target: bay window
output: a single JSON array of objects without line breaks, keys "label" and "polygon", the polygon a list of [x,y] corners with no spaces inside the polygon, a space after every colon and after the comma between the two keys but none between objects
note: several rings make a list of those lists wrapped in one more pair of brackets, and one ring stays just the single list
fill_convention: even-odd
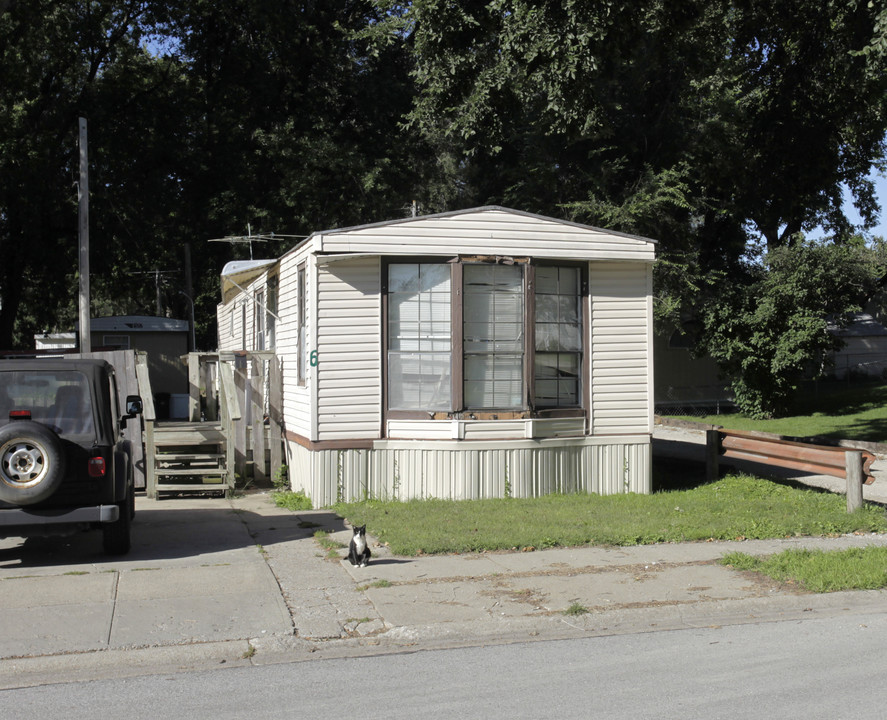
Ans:
[{"label": "bay window", "polygon": [[580,410],[582,406],[583,322],[582,312],[583,276],[579,265],[534,265],[522,262],[436,262],[391,262],[386,267],[387,407],[389,412],[468,413],[480,412],[513,413],[521,417],[532,411]]},{"label": "bay window", "polygon": [[577,407],[580,403],[581,352],[582,348],[580,277],[578,267],[544,266],[535,269],[535,348],[534,403],[536,407]]},{"label": "bay window", "polygon": [[470,264],[463,267],[463,340],[464,362],[463,398],[466,409],[519,409],[523,407],[524,321],[524,298],[523,267],[518,265],[500,265]]},{"label": "bay window", "polygon": [[450,267],[445,264],[390,264],[388,282],[388,352],[389,408],[397,410],[449,410],[451,406],[451,286]]}]

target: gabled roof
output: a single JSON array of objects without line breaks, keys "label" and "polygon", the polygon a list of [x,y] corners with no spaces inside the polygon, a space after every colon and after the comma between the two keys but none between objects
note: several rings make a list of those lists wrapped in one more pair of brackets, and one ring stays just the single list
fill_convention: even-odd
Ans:
[{"label": "gabled roof", "polygon": [[650,262],[654,261],[656,240],[497,206],[485,206],[425,216],[405,218],[314,233],[290,252],[298,251],[306,242],[319,256],[351,253],[395,256],[426,255],[446,256],[461,255],[497,255],[578,260],[635,260]]},{"label": "gabled roof", "polygon": [[[655,259],[656,240],[498,206],[484,206],[423,216],[402,218],[355,226],[315,232],[291,248],[283,257],[307,247],[318,256],[318,262],[325,263],[362,256],[432,256],[443,257],[481,255],[571,260],[640,261],[650,263]],[[221,272],[222,297],[223,303],[277,263],[274,259],[230,261]]]},{"label": "gabled roof", "polygon": [[545,222],[560,224],[565,226],[628,239],[639,240],[656,244],[656,240],[640,236],[603,229],[570,221],[494,205],[489,205],[414,217],[409,217],[317,232],[311,235],[328,235],[357,232],[379,228],[413,223],[420,224],[438,220],[459,219],[463,216],[491,213],[500,213]]}]

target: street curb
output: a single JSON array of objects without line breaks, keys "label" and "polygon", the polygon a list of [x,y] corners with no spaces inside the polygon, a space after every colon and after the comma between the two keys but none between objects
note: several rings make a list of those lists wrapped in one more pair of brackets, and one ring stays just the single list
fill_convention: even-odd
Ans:
[{"label": "street curb", "polygon": [[394,627],[375,636],[311,641],[295,637],[272,637],[183,645],[104,650],[92,652],[0,660],[0,690],[76,682],[315,661],[495,645],[566,640],[664,631],[713,630],[727,626],[773,622],[814,620],[870,612],[883,612],[887,591],[873,590],[814,594],[796,594],[766,597],[594,611],[578,616],[552,615]]}]

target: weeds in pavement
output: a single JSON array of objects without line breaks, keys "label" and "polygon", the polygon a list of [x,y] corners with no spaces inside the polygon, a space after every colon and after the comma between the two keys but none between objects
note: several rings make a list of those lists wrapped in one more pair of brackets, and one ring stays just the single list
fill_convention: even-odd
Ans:
[{"label": "weeds in pavement", "polygon": [[327,551],[326,558],[334,560],[339,558],[339,553],[338,551],[346,547],[344,544],[329,537],[328,533],[322,530],[318,530],[314,534],[315,539],[321,547]]},{"label": "weeds in pavement", "polygon": [[379,579],[370,584],[358,586],[357,585],[356,590],[362,592],[368,589],[373,588],[385,588],[393,586],[390,581],[383,579]]},{"label": "weeds in pavement", "polygon": [[313,509],[310,498],[305,495],[303,491],[299,491],[277,490],[272,493],[272,498],[276,506],[295,512]]},{"label": "weeds in pavement", "polygon": [[756,571],[781,582],[797,583],[802,588],[816,592],[831,592],[844,590],[879,589],[887,586],[887,547],[867,547],[833,551],[792,549],[767,557],[760,558],[737,552],[726,555],[721,562],[738,570]]},{"label": "weeds in pavement", "polygon": [[563,612],[564,615],[569,616],[577,616],[585,614],[589,612],[588,608],[578,603],[573,603],[567,608]]}]

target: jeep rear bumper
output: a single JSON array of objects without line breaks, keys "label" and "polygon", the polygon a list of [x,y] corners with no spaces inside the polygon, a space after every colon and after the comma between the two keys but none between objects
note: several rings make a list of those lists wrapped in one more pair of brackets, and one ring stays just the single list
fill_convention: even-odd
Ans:
[{"label": "jeep rear bumper", "polygon": [[39,510],[17,509],[0,509],[0,534],[16,534],[9,531],[14,528],[25,528],[29,527],[77,524],[110,523],[119,520],[120,508],[116,505],[99,505],[69,509],[49,509]]}]

